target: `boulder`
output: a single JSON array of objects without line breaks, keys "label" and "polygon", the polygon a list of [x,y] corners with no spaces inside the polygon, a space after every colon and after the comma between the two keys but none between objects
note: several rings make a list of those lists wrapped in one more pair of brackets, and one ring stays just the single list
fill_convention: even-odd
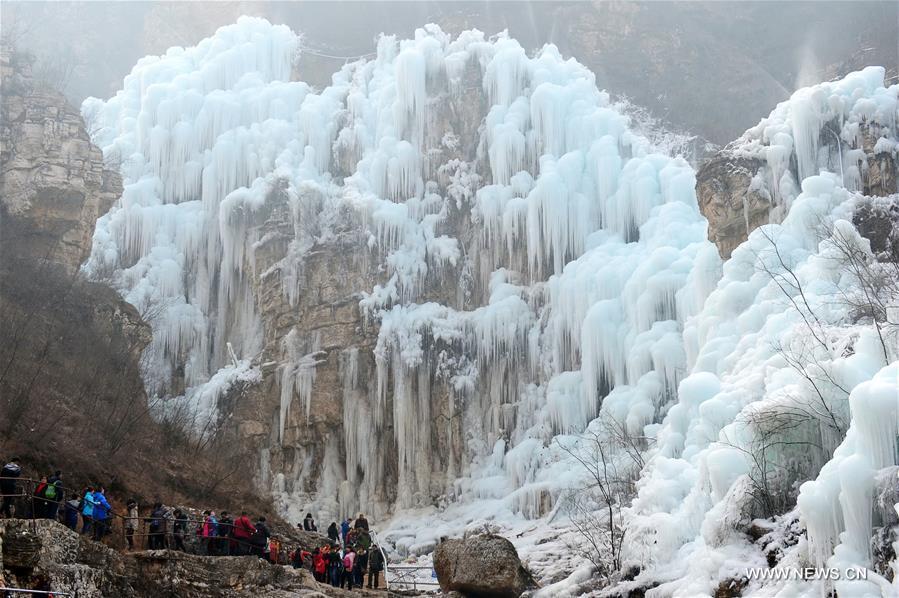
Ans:
[{"label": "boulder", "polygon": [[434,566],[441,589],[444,593],[457,592],[468,597],[481,597],[512,598],[520,596],[533,582],[531,576],[523,567],[513,544],[505,538],[489,534],[485,534],[459,539],[446,540],[438,545],[434,553]]}]

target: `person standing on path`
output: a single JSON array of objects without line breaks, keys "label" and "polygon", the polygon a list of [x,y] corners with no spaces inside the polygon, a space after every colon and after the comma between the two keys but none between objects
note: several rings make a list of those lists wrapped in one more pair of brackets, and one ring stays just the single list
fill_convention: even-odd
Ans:
[{"label": "person standing on path", "polygon": [[187,515],[183,513],[179,508],[174,511],[173,530],[173,535],[174,549],[186,552],[186,549],[184,543],[184,539],[187,528],[188,520]]},{"label": "person standing on path", "polygon": [[384,558],[378,546],[374,545],[371,550],[369,558],[369,566],[368,589],[378,589],[380,574],[384,567]]},{"label": "person standing on path", "polygon": [[139,511],[137,503],[133,498],[128,500],[126,507],[127,507],[127,517],[125,523],[125,534],[129,550],[134,550],[134,536],[138,526]]},{"label": "person standing on path", "polygon": [[44,498],[46,499],[44,516],[48,519],[53,520],[57,520],[58,511],[60,506],[64,500],[64,492],[61,477],[61,471],[57,470],[48,479],[48,484],[44,491]]},{"label": "person standing on path", "polygon": [[100,541],[106,535],[108,528],[108,517],[111,507],[105,496],[105,489],[101,487],[93,493],[94,506],[92,514],[93,518],[94,532],[93,537],[95,541]]},{"label": "person standing on path", "polygon": [[91,533],[92,529],[94,502],[93,491],[93,487],[87,487],[83,495],[81,508],[82,518],[82,528],[81,532],[83,535],[87,535]]},{"label": "person standing on path", "polygon": [[327,530],[327,535],[330,540],[335,544],[339,543],[340,533],[336,522],[331,522],[331,523]]},{"label": "person standing on path", "polygon": [[0,511],[5,518],[12,518],[14,501],[18,494],[17,480],[21,475],[20,459],[14,456],[0,471],[0,494],[2,494],[2,507],[0,507]]}]

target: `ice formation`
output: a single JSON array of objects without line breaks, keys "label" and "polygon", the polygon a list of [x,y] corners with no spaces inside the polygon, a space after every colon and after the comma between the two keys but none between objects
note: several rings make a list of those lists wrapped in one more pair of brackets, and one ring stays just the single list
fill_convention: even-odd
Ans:
[{"label": "ice formation", "polygon": [[895,136],[897,120],[897,94],[894,86],[889,89],[884,88],[884,68],[871,66],[837,81],[823,83],[797,91],[732,145],[738,156],[762,160],[764,165],[756,175],[758,184],[768,192],[773,202],[780,206],[781,218],[799,192],[801,180],[825,170],[839,174],[841,186],[853,191],[861,190],[863,175],[869,167],[865,147],[876,156],[884,154],[895,155]]},{"label": "ice formation", "polygon": [[[570,451],[609,419],[648,446],[636,496],[627,511],[626,563],[668,569],[655,595],[705,595],[750,556],[732,535],[757,465],[748,458],[767,414],[806,413],[789,440],[804,450],[773,450],[766,458],[808,480],[799,496],[810,558],[843,566],[867,565],[874,474],[896,462],[895,342],[886,346],[833,299],[851,281],[839,265],[833,240],[853,237],[852,212],[865,163],[860,137],[875,138],[878,151],[894,152],[898,87],[883,88],[883,70],[874,68],[797,93],[743,137],[735,150],[764,164],[755,181],[781,210],[722,265],[697,206],[694,171],[684,159],[658,153],[596,85],[591,72],[550,45],[530,57],[515,40],[468,30],[454,39],[431,24],[406,41],[382,36],[374,59],[347,65],[320,91],[291,79],[300,39],[287,28],[244,17],[196,46],[141,60],[112,99],[86,101],[82,109],[107,157],[120,162],[126,189],[119,203],[98,222],[87,273],[110,279],[154,326],[145,375],[150,392],[209,406],[238,372],[272,358],[278,365],[278,443],[292,411],[308,416],[322,341],[292,331],[270,343],[257,306],[260,281],[276,268],[290,306],[305,292],[299,282],[307,250],[330,241],[342,213],[369,241],[359,252],[381,262],[381,278],[370,288],[355,289],[366,325],[377,329],[373,376],[362,377],[362,343],[340,350],[342,432],[329,436],[320,470],[310,473],[317,495],[271,470],[267,448],[260,455],[260,477],[290,514],[315,508],[330,519],[361,508],[380,517],[401,513],[389,535],[396,549],[425,553],[438,537],[477,521],[556,521],[563,494],[585,483]],[[283,259],[261,273],[254,252],[264,240],[253,216],[268,213],[276,196],[289,204],[293,234]],[[453,105],[475,111],[474,140],[469,152],[460,151],[460,131],[432,131]],[[623,454],[612,456],[616,470],[636,475]],[[433,291],[449,282],[453,293]]]}]

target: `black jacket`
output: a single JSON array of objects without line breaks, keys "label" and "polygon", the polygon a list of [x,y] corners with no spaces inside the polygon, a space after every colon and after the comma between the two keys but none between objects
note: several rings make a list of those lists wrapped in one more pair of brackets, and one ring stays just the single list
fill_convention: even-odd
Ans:
[{"label": "black jacket", "polygon": [[188,521],[188,517],[183,513],[174,519],[173,526],[173,533],[182,535],[186,532]]},{"label": "black jacket", "polygon": [[218,525],[218,536],[223,537],[231,537],[233,534],[233,528],[234,526],[233,521],[230,517],[226,517],[219,520]]},{"label": "black jacket", "polygon": [[267,526],[264,522],[258,522],[254,525],[256,530],[251,539],[252,544],[259,546],[266,546],[271,533]]},{"label": "black jacket", "polygon": [[361,554],[357,554],[354,564],[354,568],[358,569],[360,571],[364,572],[368,569],[369,557],[369,553],[365,552],[367,553]]},{"label": "black jacket", "polygon": [[328,527],[327,533],[328,537],[334,542],[337,542],[339,537],[339,531],[335,523]]},{"label": "black jacket", "polygon": [[0,488],[4,494],[10,494],[15,493],[16,487],[16,478],[20,477],[21,473],[21,467],[15,463],[11,462],[4,466],[0,472]]},{"label": "black jacket", "polygon": [[384,566],[384,559],[382,553],[378,550],[372,550],[369,554],[369,567],[370,571],[375,571],[375,572],[383,570]]}]

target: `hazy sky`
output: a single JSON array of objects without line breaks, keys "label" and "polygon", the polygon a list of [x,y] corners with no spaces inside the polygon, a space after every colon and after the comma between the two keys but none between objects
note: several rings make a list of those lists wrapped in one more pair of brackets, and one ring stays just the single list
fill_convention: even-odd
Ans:
[{"label": "hazy sky", "polygon": [[899,2],[434,2],[144,2],[25,2],[6,0],[0,4],[0,29],[43,60],[71,60],[75,70],[64,90],[75,104],[88,95],[110,97],[140,56],[162,53],[172,45],[191,45],[243,14],[262,16],[304,33],[308,50],[301,65],[302,78],[321,86],[344,61],[314,55],[357,56],[371,52],[379,32],[410,36],[416,27],[432,21],[453,33],[472,26],[491,34],[506,29],[530,50],[551,42],[594,70],[598,84],[617,96],[625,95],[676,125],[723,144],[756,122],[799,85],[833,77],[868,64],[882,64],[895,76],[899,62]]}]

